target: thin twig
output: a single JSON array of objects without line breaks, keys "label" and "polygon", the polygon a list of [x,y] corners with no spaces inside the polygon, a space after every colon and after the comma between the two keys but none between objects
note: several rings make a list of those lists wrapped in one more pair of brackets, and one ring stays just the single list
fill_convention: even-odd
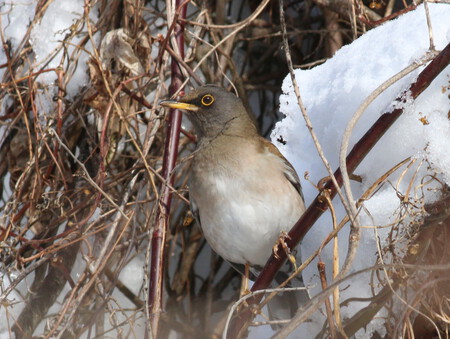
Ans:
[{"label": "thin twig", "polygon": [[[146,331],[147,334],[151,333],[153,338],[157,337],[160,314],[162,309],[164,257],[164,249],[172,196],[170,189],[163,183],[161,190],[159,206],[155,219],[156,223],[152,233],[151,244],[150,270],[148,304],[147,308],[150,319],[150,331]],[[174,181],[173,174],[177,157],[182,115],[182,111],[170,109],[166,140],[163,161],[163,176],[166,182],[172,185]],[[180,54],[180,59],[184,58],[184,23],[174,21],[174,47]],[[172,59],[172,64],[171,69],[172,73],[171,94],[177,92],[182,89],[181,79],[182,75],[180,67],[175,59]],[[180,18],[185,19],[187,7],[187,1],[177,0],[175,6]],[[167,1],[168,8],[170,8],[170,1]]]},{"label": "thin twig", "polygon": [[312,124],[305,107],[301,98],[299,87],[296,79],[293,67],[287,35],[287,32],[284,14],[284,9],[283,0],[279,0],[280,24],[282,29],[283,41],[284,50],[289,71],[290,76],[296,96],[298,105],[300,109],[315,146],[320,157],[326,168],[331,180],[335,187],[337,193],[340,197],[344,207],[348,213],[349,212],[349,208],[345,202],[345,199],[340,189],[339,185],[328,161],[325,156],[320,143],[314,131]]}]

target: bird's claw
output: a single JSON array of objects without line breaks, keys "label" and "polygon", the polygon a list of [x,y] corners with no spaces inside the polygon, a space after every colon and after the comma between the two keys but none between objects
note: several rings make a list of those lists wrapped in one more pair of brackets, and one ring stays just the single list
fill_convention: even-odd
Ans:
[{"label": "bird's claw", "polygon": [[280,259],[280,257],[278,254],[278,249],[280,244],[286,254],[288,259],[293,265],[295,270],[297,269],[295,254],[294,256],[285,241],[287,239],[291,239],[291,238],[287,232],[283,231],[282,231],[276,243],[273,247],[273,253],[276,259]]},{"label": "bird's claw", "polygon": [[288,257],[291,255],[291,252],[288,246],[285,241],[287,239],[291,239],[287,232],[283,231],[282,231],[277,241],[273,247],[273,253],[276,259],[280,259],[279,255],[278,254],[278,247],[280,244]]}]

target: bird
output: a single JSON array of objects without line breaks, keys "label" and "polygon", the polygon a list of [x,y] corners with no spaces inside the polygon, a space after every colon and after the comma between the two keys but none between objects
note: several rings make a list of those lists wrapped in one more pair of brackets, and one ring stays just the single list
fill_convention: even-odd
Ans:
[{"label": "bird", "polygon": [[234,265],[249,265],[257,270],[263,267],[270,256],[281,235],[288,232],[305,211],[305,204],[299,177],[291,164],[272,143],[261,136],[256,125],[239,97],[223,88],[215,85],[202,85],[177,100],[164,100],[160,102],[161,106],[185,111],[195,130],[197,137],[197,145],[193,155],[189,188],[190,208],[211,248],[224,259]]}]

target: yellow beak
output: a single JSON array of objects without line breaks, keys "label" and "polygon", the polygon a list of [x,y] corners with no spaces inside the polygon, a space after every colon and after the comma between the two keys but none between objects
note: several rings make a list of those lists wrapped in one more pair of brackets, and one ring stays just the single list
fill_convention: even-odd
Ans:
[{"label": "yellow beak", "polygon": [[198,107],[194,105],[177,101],[169,100],[164,100],[159,103],[162,106],[171,108],[176,109],[180,109],[190,111],[197,111],[198,109]]}]

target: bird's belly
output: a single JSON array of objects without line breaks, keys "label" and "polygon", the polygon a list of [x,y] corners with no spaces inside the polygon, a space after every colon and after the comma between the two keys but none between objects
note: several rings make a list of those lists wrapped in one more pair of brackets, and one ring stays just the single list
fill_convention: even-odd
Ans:
[{"label": "bird's belly", "polygon": [[286,187],[274,186],[270,180],[262,184],[263,190],[255,189],[255,185],[251,185],[242,180],[241,176],[231,178],[215,175],[208,178],[203,177],[202,184],[191,187],[190,194],[198,207],[202,229],[206,239],[212,248],[221,256],[228,261],[241,264],[264,265],[271,253],[272,248],[282,231],[289,231],[301,215],[303,204],[299,195],[292,185],[286,180],[282,181],[281,186],[286,182]]}]

